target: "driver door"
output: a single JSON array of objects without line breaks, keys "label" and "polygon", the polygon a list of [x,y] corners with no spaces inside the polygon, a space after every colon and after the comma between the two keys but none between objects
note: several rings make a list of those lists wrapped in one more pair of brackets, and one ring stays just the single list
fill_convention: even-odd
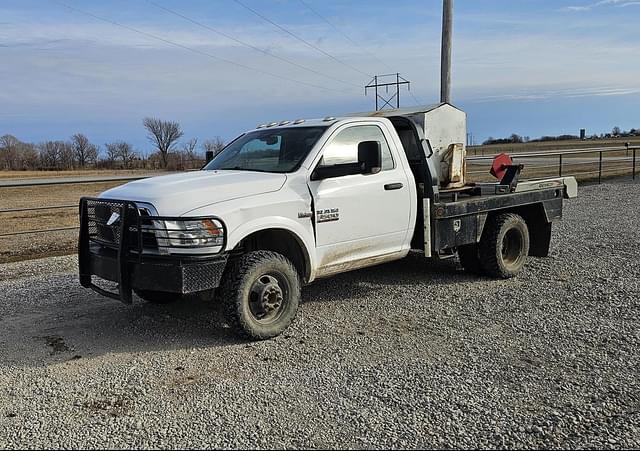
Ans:
[{"label": "driver door", "polygon": [[349,163],[358,163],[358,144],[365,141],[378,141],[382,151],[382,169],[379,173],[347,175],[308,182],[315,208],[317,259],[319,263],[319,276],[377,263],[394,257],[403,250],[410,222],[411,201],[408,177],[391,148],[383,130],[378,124],[348,124],[336,132],[325,145],[321,152],[321,157],[314,168]]}]

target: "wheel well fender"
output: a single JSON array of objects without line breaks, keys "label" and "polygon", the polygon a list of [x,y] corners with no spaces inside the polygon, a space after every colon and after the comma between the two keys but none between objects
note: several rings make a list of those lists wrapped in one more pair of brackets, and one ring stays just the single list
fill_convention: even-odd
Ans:
[{"label": "wheel well fender", "polygon": [[235,244],[231,244],[233,251],[249,252],[260,250],[266,250],[276,252],[288,258],[296,268],[301,278],[305,283],[311,280],[313,264],[311,255],[303,239],[295,232],[289,229],[281,227],[269,227],[250,231],[241,238],[236,240]]},{"label": "wheel well fender", "polygon": [[[530,244],[529,255],[537,257],[547,257],[549,254],[551,238],[552,221],[562,216],[562,200],[560,197],[559,208],[557,202],[551,203],[547,202],[543,202],[496,211],[489,213],[489,217],[505,213],[514,213],[520,215],[524,220],[528,228],[530,239]],[[484,228],[484,221],[481,228]],[[483,233],[481,229],[480,235]]]}]

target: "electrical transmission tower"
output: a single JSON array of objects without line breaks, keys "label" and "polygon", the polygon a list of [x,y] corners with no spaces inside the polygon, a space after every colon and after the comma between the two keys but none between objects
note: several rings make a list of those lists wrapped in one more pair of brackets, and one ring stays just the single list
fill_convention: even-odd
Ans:
[{"label": "electrical transmission tower", "polygon": [[[365,86],[365,95],[368,94],[369,89],[373,89],[375,92],[375,105],[376,111],[382,110],[386,107],[393,108],[400,108],[400,89],[402,85],[407,85],[407,90],[410,91],[410,82],[404,78],[398,73],[393,74],[377,75]],[[390,89],[390,87],[395,87],[395,89]],[[380,89],[384,87],[384,91]]]}]

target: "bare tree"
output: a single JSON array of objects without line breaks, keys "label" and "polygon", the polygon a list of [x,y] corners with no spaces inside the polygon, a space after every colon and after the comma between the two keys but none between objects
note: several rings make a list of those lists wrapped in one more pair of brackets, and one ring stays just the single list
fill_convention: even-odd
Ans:
[{"label": "bare tree", "polygon": [[109,143],[105,144],[107,156],[107,160],[112,164],[117,160],[121,160],[124,168],[129,167],[130,163],[135,159],[137,155],[133,148],[129,143],[122,141],[115,141],[117,142]]},{"label": "bare tree", "polygon": [[20,141],[16,137],[12,135],[7,134],[0,137],[0,149],[4,151],[10,151],[14,149],[19,145]]},{"label": "bare tree", "polygon": [[225,145],[224,141],[218,136],[213,139],[209,139],[203,142],[202,146],[205,151],[212,151],[214,156],[214,157],[224,149]]},{"label": "bare tree", "polygon": [[17,170],[36,169],[38,166],[38,153],[35,144],[23,142],[11,135],[5,135],[0,138],[0,169]]},{"label": "bare tree", "polygon": [[179,123],[170,121],[165,121],[155,118],[148,117],[143,120],[143,124],[148,132],[148,138],[156,147],[160,154],[162,165],[166,168],[168,160],[168,153],[173,150],[177,141],[184,134]]},{"label": "bare tree", "polygon": [[111,168],[113,168],[115,164],[115,161],[119,158],[118,147],[115,143],[105,143],[106,155],[106,159],[107,165]]},{"label": "bare tree", "polygon": [[136,152],[130,144],[125,142],[119,142],[119,155],[122,161],[125,168],[129,168],[130,164],[137,156]]},{"label": "bare tree", "polygon": [[21,158],[21,165],[20,169],[28,170],[27,169],[33,170],[38,169],[38,161],[39,155],[36,146],[32,143],[22,143],[21,148],[20,154]]},{"label": "bare tree", "polygon": [[39,144],[38,147],[40,154],[40,163],[43,169],[60,169],[63,164],[63,159],[65,156],[65,141],[46,141]]},{"label": "bare tree", "polygon": [[91,163],[96,161],[98,153],[98,147],[90,142],[88,138],[84,135],[79,133],[72,136],[71,140],[71,144],[76,160],[81,168],[85,167],[87,163]]},{"label": "bare tree", "polygon": [[616,126],[612,129],[612,135],[614,136],[618,136],[622,133],[620,127]]},{"label": "bare tree", "polygon": [[6,134],[0,137],[0,164],[4,169],[11,170],[16,168],[16,161],[18,158],[18,147],[20,142],[15,136]]},{"label": "bare tree", "polygon": [[62,169],[74,169],[76,162],[74,151],[71,143],[67,141],[60,141],[60,162],[59,167]]},{"label": "bare tree", "polygon": [[185,160],[187,160],[187,164],[191,163],[199,158],[198,153],[196,150],[198,141],[198,138],[193,138],[188,141],[182,144],[181,148],[181,152]]},{"label": "bare tree", "polygon": [[188,141],[184,143],[183,142],[182,149],[183,151],[188,154],[194,154],[197,146],[198,139],[197,138],[193,138]]}]

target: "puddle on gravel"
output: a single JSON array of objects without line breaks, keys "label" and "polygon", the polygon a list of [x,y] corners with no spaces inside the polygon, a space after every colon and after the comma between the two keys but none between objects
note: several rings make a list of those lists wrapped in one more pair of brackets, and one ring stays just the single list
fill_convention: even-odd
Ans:
[{"label": "puddle on gravel", "polygon": [[113,398],[103,399],[89,400],[76,405],[78,405],[87,411],[95,413],[102,413],[114,417],[120,417],[126,415],[129,409],[125,400],[119,397],[111,397]]},{"label": "puddle on gravel", "polygon": [[65,342],[63,337],[56,335],[47,336],[43,337],[47,345],[52,348],[50,355],[55,355],[67,352],[71,350]]}]

